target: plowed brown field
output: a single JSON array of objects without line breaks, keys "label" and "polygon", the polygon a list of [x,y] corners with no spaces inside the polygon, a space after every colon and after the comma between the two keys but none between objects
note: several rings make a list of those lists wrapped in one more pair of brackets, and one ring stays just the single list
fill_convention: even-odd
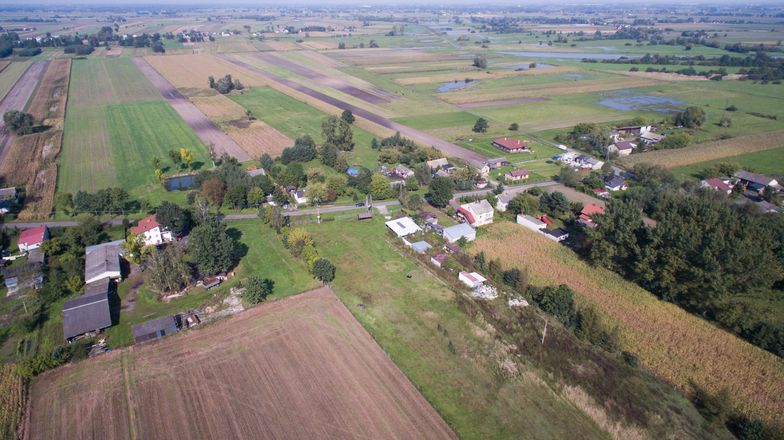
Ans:
[{"label": "plowed brown field", "polygon": [[122,439],[126,438],[271,439],[329,438],[334,439],[457,438],[448,426],[328,288],[321,289],[263,305],[211,326],[54,370],[39,377],[32,385],[28,438],[63,439],[81,438]]},{"label": "plowed brown field", "polygon": [[239,79],[246,87],[264,86],[268,83],[265,79],[215,56],[208,54],[186,54],[184,55],[150,56],[144,57],[148,62],[177,88],[187,88],[204,89],[208,88],[208,77],[213,76],[216,80],[227,74],[231,74],[233,78]]}]

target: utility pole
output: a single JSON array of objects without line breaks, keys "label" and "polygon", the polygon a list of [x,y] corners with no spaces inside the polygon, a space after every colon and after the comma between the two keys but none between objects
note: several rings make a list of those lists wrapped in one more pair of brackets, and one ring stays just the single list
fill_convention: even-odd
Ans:
[{"label": "utility pole", "polygon": [[544,341],[546,334],[548,322],[546,317],[545,319],[545,324],[543,332],[541,344],[543,345],[544,343]]}]

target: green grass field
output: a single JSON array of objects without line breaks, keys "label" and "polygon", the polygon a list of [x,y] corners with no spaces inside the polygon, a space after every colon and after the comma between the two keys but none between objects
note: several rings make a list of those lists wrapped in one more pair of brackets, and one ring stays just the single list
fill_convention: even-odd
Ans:
[{"label": "green grass field", "polygon": [[702,162],[682,167],[672,169],[673,174],[680,178],[698,177],[699,172],[715,164],[723,163],[734,164],[737,168],[774,176],[780,176],[784,175],[784,148],[777,148],[769,150],[744,154],[727,158]]},{"label": "green grass field", "polygon": [[0,72],[0,100],[8,93],[30,64],[30,62],[25,61],[21,62],[13,62]]},{"label": "green grass field", "polygon": [[94,58],[73,61],[66,116],[63,149],[59,159],[58,192],[92,191],[111,186],[120,186],[136,196],[145,195],[151,202],[166,199],[178,200],[177,194],[166,194],[155,178],[152,157],[160,157],[165,172],[176,172],[167,153],[171,149],[188,148],[195,152],[194,165],[204,165],[208,157],[206,148],[187,125],[128,58]]},{"label": "green grass field", "polygon": [[[251,88],[241,95],[231,95],[230,98],[251,112],[256,117],[293,139],[306,134],[314,138],[319,145],[323,142],[321,134],[321,122],[329,116],[315,108],[268,87]],[[373,135],[359,128],[353,127],[355,148],[349,155],[349,162],[372,168],[376,165],[378,153],[370,148]]]}]

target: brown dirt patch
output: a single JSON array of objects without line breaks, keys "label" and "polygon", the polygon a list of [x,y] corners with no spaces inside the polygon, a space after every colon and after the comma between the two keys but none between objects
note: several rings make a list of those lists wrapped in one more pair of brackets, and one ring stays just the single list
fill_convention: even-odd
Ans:
[{"label": "brown dirt patch", "polygon": [[337,40],[308,40],[303,43],[303,45],[311,49],[320,50],[337,49],[339,44]]},{"label": "brown dirt patch", "polygon": [[226,96],[218,94],[219,95],[190,97],[189,98],[191,102],[210,119],[217,123],[223,123],[234,120],[240,119],[246,116],[246,112],[244,108]]},{"label": "brown dirt patch", "polygon": [[[684,75],[672,72],[645,72],[641,71],[633,72],[628,71],[626,72],[621,72],[625,75],[629,76],[647,78],[665,81],[706,81],[709,79],[702,76],[696,76]],[[618,73],[616,70],[611,73]]]},{"label": "brown dirt patch", "polygon": [[453,432],[330,290],[321,289],[263,305],[203,328],[54,370],[39,377],[32,385],[31,428],[30,438],[73,438],[96,437],[110,440],[128,438],[130,432],[138,433],[139,438],[261,439],[274,438],[456,438]]},{"label": "brown dirt patch", "polygon": [[145,57],[148,63],[152,66],[178,88],[208,89],[208,77],[213,75],[216,79],[230,73],[234,78],[238,78],[246,87],[254,87],[267,85],[266,80],[261,77],[229,63],[222,59],[210,54],[184,54],[180,55],[150,56]]},{"label": "brown dirt patch", "polygon": [[65,103],[67,98],[70,72],[71,63],[71,59],[57,59],[50,62],[47,70],[42,79],[37,92],[29,106],[28,111],[41,121],[56,118],[64,119],[65,109]]},{"label": "brown dirt patch", "polygon": [[286,51],[299,50],[302,48],[298,44],[293,42],[277,41],[265,41],[263,44],[271,49],[275,51]]},{"label": "brown dirt patch", "polygon": [[629,166],[639,163],[646,162],[663,166],[667,168],[672,168],[749,153],[781,147],[784,143],[784,130],[769,132],[737,137],[729,139],[713,141],[696,144],[681,149],[667,150],[660,150],[631,155],[621,159],[622,164]]}]

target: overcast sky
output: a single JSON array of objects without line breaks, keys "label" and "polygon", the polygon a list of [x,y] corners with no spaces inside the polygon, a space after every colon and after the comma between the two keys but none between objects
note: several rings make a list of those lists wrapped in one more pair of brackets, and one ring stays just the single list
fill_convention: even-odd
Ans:
[{"label": "overcast sky", "polygon": [[141,7],[153,5],[159,7],[170,5],[184,6],[189,5],[208,5],[212,7],[248,7],[257,6],[261,7],[281,5],[292,6],[311,5],[315,6],[338,5],[379,5],[388,6],[403,5],[407,6],[414,5],[430,6],[449,5],[486,6],[497,5],[519,5],[523,6],[538,5],[601,4],[635,5],[662,4],[715,4],[719,5],[736,4],[746,8],[752,4],[780,4],[784,7],[784,0],[756,0],[751,3],[743,3],[736,0],[635,0],[631,1],[613,0],[536,0],[530,1],[508,0],[429,0],[329,0],[325,1],[315,0],[296,0],[288,2],[280,0],[234,0],[228,1],[212,0],[160,0],[153,2],[149,0],[134,1],[94,0],[83,0],[76,2],[72,0],[35,0],[28,2],[22,2],[18,0],[0,0],[0,5],[7,6],[22,6],[31,7],[35,5],[74,6],[105,6],[120,7],[124,6]]}]

